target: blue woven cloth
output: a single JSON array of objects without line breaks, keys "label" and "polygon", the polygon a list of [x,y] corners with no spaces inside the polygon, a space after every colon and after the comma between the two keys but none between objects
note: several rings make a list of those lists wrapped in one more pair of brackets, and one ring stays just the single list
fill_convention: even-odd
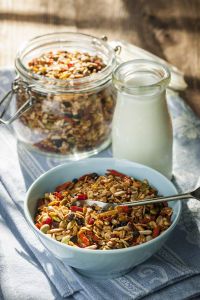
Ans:
[{"label": "blue woven cloth", "polygon": [[[127,275],[111,280],[96,281],[79,275],[70,267],[66,267],[46,250],[26,223],[23,212],[23,201],[27,189],[34,180],[41,174],[52,167],[67,161],[42,156],[25,148],[21,143],[17,142],[12,129],[1,125],[0,130],[0,214],[0,299],[60,299],[65,298],[82,300],[91,299],[99,300],[138,299],[152,300],[165,299],[188,299],[200,295],[200,204],[195,200],[190,200],[184,203],[181,220],[166,244],[158,253],[142,264],[136,267]],[[173,120],[174,134],[174,182],[180,191],[184,192],[194,188],[198,183],[200,168],[200,121],[183,101],[176,95],[169,95],[168,102]],[[11,71],[5,70],[0,73],[1,81],[0,93],[5,93],[9,88],[14,75]],[[97,156],[112,156],[111,150],[107,149]]]}]

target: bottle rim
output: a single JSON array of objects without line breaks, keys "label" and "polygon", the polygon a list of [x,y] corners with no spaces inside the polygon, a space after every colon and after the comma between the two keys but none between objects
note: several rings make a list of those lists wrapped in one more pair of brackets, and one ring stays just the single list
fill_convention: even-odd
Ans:
[{"label": "bottle rim", "polygon": [[[161,92],[166,89],[170,82],[171,76],[169,69],[165,66],[160,63],[154,62],[150,60],[142,59],[134,59],[136,60],[131,60],[123,63],[117,66],[114,71],[112,77],[113,83],[116,89],[122,93],[137,95],[153,93]],[[154,81],[156,82],[138,84],[136,80],[134,84],[134,76],[137,74],[143,76],[144,80],[149,76],[153,76],[158,79]]]}]

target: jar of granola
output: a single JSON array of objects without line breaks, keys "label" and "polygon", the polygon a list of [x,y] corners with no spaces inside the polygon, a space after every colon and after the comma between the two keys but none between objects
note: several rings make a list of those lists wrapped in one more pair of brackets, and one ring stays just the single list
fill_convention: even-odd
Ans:
[{"label": "jar of granola", "polygon": [[111,123],[115,104],[115,99],[111,83],[111,76],[116,63],[115,51],[106,41],[88,35],[76,33],[55,33],[41,36],[33,39],[26,44],[18,53],[16,59],[15,64],[18,77],[15,82],[14,89],[16,96],[16,105],[15,110],[21,111],[15,117],[14,128],[19,140],[35,149],[47,154],[59,155],[63,155],[70,159],[80,159],[97,153],[108,146],[110,142]]}]

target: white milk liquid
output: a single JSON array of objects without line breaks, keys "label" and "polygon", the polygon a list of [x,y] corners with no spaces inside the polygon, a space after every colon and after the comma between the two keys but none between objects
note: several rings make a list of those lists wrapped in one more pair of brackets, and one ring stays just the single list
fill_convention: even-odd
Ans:
[{"label": "white milk liquid", "polygon": [[[171,180],[172,172],[172,133],[171,120],[168,112],[165,95],[165,90],[164,92],[150,95],[129,95],[118,92],[117,102],[113,120],[112,140],[113,144],[113,156],[117,158],[122,158],[141,163],[149,166],[159,171]],[[149,85],[155,83],[157,80],[153,74],[141,79],[141,75],[133,79],[127,83],[135,85]]]}]

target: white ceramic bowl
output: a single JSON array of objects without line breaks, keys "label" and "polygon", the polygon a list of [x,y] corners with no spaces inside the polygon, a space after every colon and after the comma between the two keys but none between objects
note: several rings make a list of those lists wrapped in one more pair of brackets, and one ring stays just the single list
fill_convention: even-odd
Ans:
[{"label": "white ceramic bowl", "polygon": [[175,227],[180,216],[181,209],[181,205],[180,201],[172,202],[168,204],[173,208],[172,225],[161,235],[150,241],[140,245],[123,249],[117,249],[104,251],[78,248],[69,246],[56,241],[44,234],[36,228],[33,221],[36,209],[37,200],[43,196],[45,192],[50,192],[54,191],[55,187],[64,182],[80,176],[87,173],[96,172],[104,175],[107,169],[113,169],[134,177],[140,180],[147,179],[151,185],[157,189],[161,195],[169,196],[178,192],[170,181],[158,172],[146,166],[124,160],[119,160],[111,158],[90,158],[90,159],[64,164],[54,168],[42,175],[32,184],[27,193],[24,207],[25,215],[29,223],[46,248],[67,265],[74,267],[80,273],[93,278],[112,278],[120,276],[128,272],[135,266],[145,261],[157,251],[161,248]]}]

